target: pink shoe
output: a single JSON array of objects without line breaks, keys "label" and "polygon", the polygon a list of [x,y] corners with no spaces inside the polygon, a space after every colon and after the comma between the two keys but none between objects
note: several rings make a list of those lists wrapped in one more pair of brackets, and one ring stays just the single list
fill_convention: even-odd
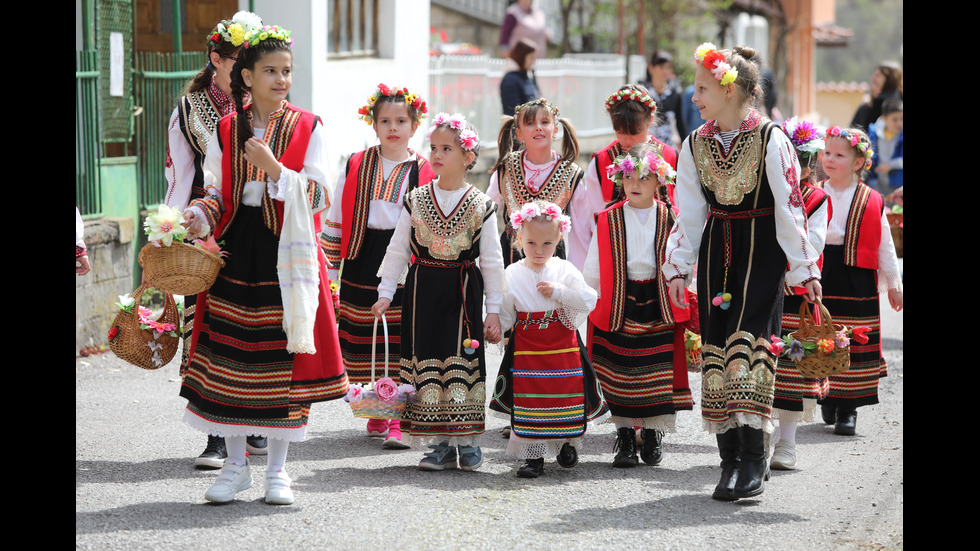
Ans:
[{"label": "pink shoe", "polygon": [[369,419],[367,423],[367,431],[369,436],[374,437],[385,437],[389,431],[389,420],[385,419]]},{"label": "pink shoe", "polygon": [[383,443],[383,449],[408,449],[410,446],[403,442],[400,427],[400,420],[394,419],[389,421],[389,428],[387,437]]}]

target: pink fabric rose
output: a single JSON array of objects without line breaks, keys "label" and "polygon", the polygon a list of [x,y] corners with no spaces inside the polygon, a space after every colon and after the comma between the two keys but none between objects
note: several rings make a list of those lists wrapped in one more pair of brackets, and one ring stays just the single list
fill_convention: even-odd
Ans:
[{"label": "pink fabric rose", "polygon": [[397,400],[398,394],[398,386],[390,377],[383,377],[385,378],[378,379],[375,384],[375,393],[380,400],[387,403],[393,403]]},{"label": "pink fabric rose", "polygon": [[345,399],[349,402],[358,402],[362,397],[361,395],[363,391],[362,387],[359,385],[350,385],[348,392]]}]

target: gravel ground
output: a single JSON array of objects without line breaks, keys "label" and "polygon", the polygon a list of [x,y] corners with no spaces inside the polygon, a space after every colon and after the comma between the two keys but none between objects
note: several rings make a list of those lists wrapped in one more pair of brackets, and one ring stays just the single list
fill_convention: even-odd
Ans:
[{"label": "gravel ground", "polygon": [[[179,422],[185,401],[177,396],[179,385],[176,362],[156,371],[143,371],[108,354],[76,359],[76,549],[242,549],[289,549],[313,546],[326,549],[510,549],[528,547],[575,550],[618,549],[903,549],[903,314],[891,311],[883,300],[883,337],[890,375],[881,381],[880,404],[860,409],[856,437],[834,436],[830,425],[801,424],[798,434],[798,471],[775,471],[762,496],[726,504],[709,497],[721,471],[714,438],[702,431],[698,410],[678,415],[678,433],[665,436],[665,456],[661,466],[612,469],[614,429],[610,424],[588,430],[578,466],[567,471],[548,459],[543,477],[531,481],[515,477],[518,461],[505,455],[506,441],[499,435],[504,422],[490,416],[483,444],[485,463],[478,471],[418,472],[420,450],[382,451],[379,439],[366,438],[363,420],[354,419],[343,401],[314,404],[306,442],[291,445],[287,463],[297,501],[292,507],[265,505],[261,480],[266,458],[254,457],[255,485],[224,506],[206,503],[203,497],[217,471],[194,471],[191,460],[202,450],[206,437]],[[691,386],[699,403],[700,376],[692,374]],[[494,374],[500,359],[491,356],[488,364]]]}]

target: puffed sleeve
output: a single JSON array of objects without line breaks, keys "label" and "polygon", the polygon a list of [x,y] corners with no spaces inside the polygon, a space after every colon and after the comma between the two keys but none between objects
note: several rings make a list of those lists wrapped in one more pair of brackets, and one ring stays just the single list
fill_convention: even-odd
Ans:
[{"label": "puffed sleeve", "polygon": [[314,214],[320,213],[330,206],[326,156],[325,151],[325,138],[322,123],[317,122],[313,130],[307,149],[302,170],[297,172],[282,166],[279,180],[274,182],[268,182],[268,192],[271,197],[283,201],[287,192],[286,185],[306,185],[306,195]]},{"label": "puffed sleeve", "polygon": [[504,273],[503,297],[501,306],[499,312],[499,319],[502,333],[510,330],[516,320],[516,305],[514,295],[512,292],[513,287],[513,278],[520,265],[516,263],[508,266]]},{"label": "puffed sleeve", "polygon": [[562,261],[563,272],[561,280],[556,286],[556,296],[552,296],[560,305],[563,312],[561,318],[564,325],[573,330],[586,321],[589,315],[596,306],[598,294],[596,290],[587,284],[582,274],[569,261]]},{"label": "puffed sleeve", "polygon": [[776,233],[777,241],[785,254],[789,264],[789,270],[785,277],[786,285],[801,286],[808,281],[821,278],[817,264],[818,254],[808,240],[806,213],[799,187],[799,164],[793,145],[783,132],[773,131],[768,144],[766,155],[766,167],[767,175],[774,199]]},{"label": "puffed sleeve", "polygon": [[666,248],[665,262],[662,267],[664,275],[668,280],[683,277],[687,286],[691,283],[693,276],[693,268],[697,260],[703,229],[709,213],[707,202],[701,190],[701,184],[689,142],[690,136],[684,140],[678,159],[677,175],[675,182],[675,206],[679,212],[669,236]]},{"label": "puffed sleeve", "polygon": [[572,198],[569,208],[573,226],[569,239],[568,259],[579,269],[583,269],[588,251],[589,243],[595,230],[595,214],[601,211],[605,206],[602,194],[601,183],[598,176],[595,157],[594,154],[583,177]]},{"label": "puffed sleeve", "polygon": [[167,195],[165,201],[168,206],[183,211],[187,208],[191,196],[195,172],[194,155],[190,145],[181,131],[179,121],[179,105],[174,111],[168,124],[168,148],[165,175],[168,185]]},{"label": "puffed sleeve", "polygon": [[807,233],[809,242],[817,254],[821,254],[824,249],[826,242],[827,231],[829,222],[828,213],[830,201],[828,196],[820,205],[808,218],[808,226]]},{"label": "puffed sleeve", "polygon": [[381,279],[378,289],[379,298],[393,299],[397,285],[403,274],[407,269],[411,254],[411,241],[412,223],[409,202],[410,198],[406,195],[405,206],[399,219],[383,260],[379,272]]},{"label": "puffed sleeve", "polygon": [[496,218],[496,206],[491,202],[492,206],[483,226],[480,241],[480,252],[479,265],[484,281],[485,303],[486,313],[499,313],[503,298],[504,267],[502,252]]},{"label": "puffed sleeve", "polygon": [[194,212],[202,221],[201,236],[209,235],[217,223],[225,209],[221,193],[222,163],[223,152],[217,134],[215,134],[209,143],[203,164],[205,193],[204,197],[193,201],[187,209]]}]

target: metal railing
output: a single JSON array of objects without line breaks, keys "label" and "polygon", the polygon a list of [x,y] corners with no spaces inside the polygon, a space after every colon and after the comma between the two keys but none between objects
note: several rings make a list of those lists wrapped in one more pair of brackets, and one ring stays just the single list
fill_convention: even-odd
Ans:
[{"label": "metal railing", "polygon": [[134,96],[139,114],[136,118],[136,138],[134,142],[137,149],[140,208],[145,209],[163,202],[167,191],[165,175],[168,141],[168,123],[185,83],[199,72],[206,57],[206,51],[173,53],[139,52],[136,58],[135,85]]},{"label": "metal railing", "polygon": [[[535,74],[542,95],[559,107],[561,116],[571,121],[580,137],[589,137],[612,133],[610,121],[603,107],[604,99],[626,81],[626,62],[623,56],[611,54],[580,54],[551,59],[537,60]],[[496,149],[496,136],[501,124],[502,108],[499,91],[507,60],[485,56],[447,56],[430,57],[430,86],[427,101],[436,111],[459,112],[473,122],[482,138],[481,147]]]},{"label": "metal railing", "polygon": [[97,51],[75,51],[76,76],[76,113],[75,158],[76,175],[75,179],[76,205],[83,215],[99,215],[102,209],[99,170],[99,162],[103,153],[100,141],[100,132],[98,98],[99,75]]}]

